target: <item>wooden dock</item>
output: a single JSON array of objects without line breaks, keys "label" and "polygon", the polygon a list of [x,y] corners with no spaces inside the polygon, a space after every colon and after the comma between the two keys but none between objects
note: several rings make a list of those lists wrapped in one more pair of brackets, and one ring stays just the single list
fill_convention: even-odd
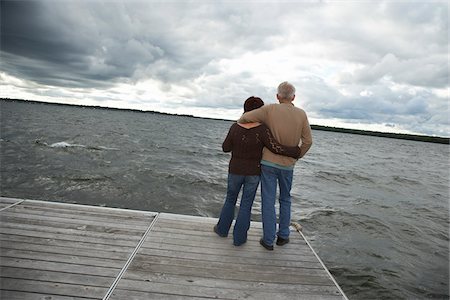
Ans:
[{"label": "wooden dock", "polygon": [[279,299],[347,299],[345,295],[302,234],[295,232],[291,233],[291,242],[283,247],[275,246],[275,251],[268,251],[259,245],[259,239],[262,233],[261,223],[252,222],[247,243],[239,247],[232,246],[232,237],[220,238],[211,230],[218,219],[170,214],[41,201],[6,198],[0,198],[0,299],[10,300],[43,299],[47,300],[88,299]]}]

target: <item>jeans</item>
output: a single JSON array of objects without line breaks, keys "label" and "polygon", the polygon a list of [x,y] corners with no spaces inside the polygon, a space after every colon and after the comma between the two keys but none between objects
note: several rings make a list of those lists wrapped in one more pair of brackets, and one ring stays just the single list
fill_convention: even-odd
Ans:
[{"label": "jeans", "polygon": [[246,242],[247,238],[247,232],[250,226],[251,211],[253,203],[260,180],[260,176],[250,176],[238,175],[229,173],[228,178],[227,193],[224,205],[223,205],[217,227],[218,233],[222,236],[227,236],[234,217],[237,198],[242,186],[243,186],[243,190],[238,215],[234,226],[233,235],[234,245],[238,246]]},{"label": "jeans", "polygon": [[280,189],[279,198],[279,229],[277,235],[280,237],[285,239],[289,237],[290,230],[289,230],[291,215],[291,198],[290,191],[292,186],[293,174],[293,170],[286,170],[264,165],[261,165],[261,187],[262,207],[263,241],[268,245],[273,245],[276,233],[276,217],[275,204],[277,185],[277,181]]}]

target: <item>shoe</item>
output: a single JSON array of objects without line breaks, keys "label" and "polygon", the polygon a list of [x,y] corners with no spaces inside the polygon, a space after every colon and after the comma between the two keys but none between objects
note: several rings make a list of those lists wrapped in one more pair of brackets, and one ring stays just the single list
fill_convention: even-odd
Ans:
[{"label": "shoe", "polygon": [[236,246],[241,246],[247,242],[246,241],[239,243],[233,242],[233,245]]},{"label": "shoe", "polygon": [[214,228],[214,232],[221,237],[227,237],[227,235],[224,235],[220,233],[219,232],[217,228],[217,225],[215,225]]},{"label": "shoe", "polygon": [[281,246],[285,245],[285,244],[289,243],[290,239],[289,241],[289,238],[287,238],[285,239],[278,236],[276,243],[276,245]]},{"label": "shoe", "polygon": [[264,242],[262,238],[260,240],[260,244],[266,249],[270,251],[274,250],[274,249],[273,245],[268,245]]}]

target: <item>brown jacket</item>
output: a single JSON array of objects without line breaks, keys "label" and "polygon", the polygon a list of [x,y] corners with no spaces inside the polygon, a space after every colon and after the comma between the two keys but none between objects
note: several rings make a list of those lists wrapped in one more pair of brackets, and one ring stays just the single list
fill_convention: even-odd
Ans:
[{"label": "brown jacket", "polygon": [[[260,108],[244,113],[237,123],[261,122],[267,125],[277,141],[286,146],[300,146],[301,152],[300,157],[303,157],[310,148],[312,144],[312,138],[311,129],[305,111],[296,107],[291,103],[282,103],[278,104],[265,105]],[[296,163],[296,159],[270,152],[267,148],[264,148],[262,159],[283,166],[292,166]]]}]

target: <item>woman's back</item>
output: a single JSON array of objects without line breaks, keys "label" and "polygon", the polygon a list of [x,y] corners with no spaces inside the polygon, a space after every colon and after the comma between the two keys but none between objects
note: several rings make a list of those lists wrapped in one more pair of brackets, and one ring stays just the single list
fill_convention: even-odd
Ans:
[{"label": "woman's back", "polygon": [[260,175],[260,163],[262,156],[262,150],[265,146],[271,151],[278,154],[287,155],[293,157],[298,157],[299,153],[299,147],[284,147],[275,140],[267,127],[262,124],[257,124],[245,127],[235,122],[231,127],[227,136],[222,146],[224,152],[232,152],[232,155],[229,166],[229,173],[244,175]]}]

